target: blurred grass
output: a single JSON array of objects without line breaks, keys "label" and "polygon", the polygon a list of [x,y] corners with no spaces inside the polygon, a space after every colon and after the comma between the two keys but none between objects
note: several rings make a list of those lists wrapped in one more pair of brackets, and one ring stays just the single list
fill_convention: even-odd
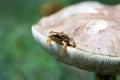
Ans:
[{"label": "blurred grass", "polygon": [[[40,12],[40,10],[41,6],[47,3],[55,0],[10,0],[1,0],[0,3],[0,80],[89,80],[87,79],[92,80],[94,79],[94,75],[93,73],[77,69],[63,64],[57,61],[46,53],[45,51],[41,49],[39,45],[37,44],[33,38],[31,31],[31,26],[39,20],[42,16]],[[80,0],[60,0],[56,0],[57,2],[66,6],[71,4],[79,2]],[[101,2],[109,4],[115,4],[120,3],[120,1],[118,0],[100,0]],[[81,0],[81,1],[85,1],[83,0]]]}]

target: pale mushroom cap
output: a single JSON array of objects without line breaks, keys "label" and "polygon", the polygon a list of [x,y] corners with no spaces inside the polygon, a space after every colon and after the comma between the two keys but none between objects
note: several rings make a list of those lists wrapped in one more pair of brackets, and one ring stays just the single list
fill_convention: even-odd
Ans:
[{"label": "pale mushroom cap", "polygon": [[[120,5],[112,6],[107,6],[97,2],[82,2],[84,3],[77,4],[66,8],[50,16],[42,18],[37,24],[33,26],[32,31],[33,29],[33,34],[35,38],[44,48],[44,49],[48,50],[53,49],[53,53],[55,57],[57,56],[57,58],[67,63],[67,64],[74,65],[81,68],[88,70],[105,73],[111,73],[109,74],[116,73],[120,73],[120,68],[114,68],[120,66]],[[61,55],[56,55],[60,51],[60,47],[55,43],[51,43],[53,47],[51,48],[45,44],[45,42],[49,33],[49,31],[54,31],[58,32],[65,31],[63,32],[71,37],[72,37],[76,44],[76,46],[75,48],[67,47],[67,51],[66,54],[70,55],[66,57],[64,57],[62,56],[63,59],[61,59]],[[70,62],[71,60],[72,58],[73,63]],[[70,59],[68,63],[68,61],[65,60]],[[75,61],[79,59],[81,61]],[[109,69],[107,68],[108,66],[109,68]],[[73,59],[74,57],[74,61]]]},{"label": "pale mushroom cap", "polygon": [[43,33],[46,37],[49,33],[49,31],[56,31],[60,32],[63,31],[67,34],[71,36],[75,41],[76,45],[77,45],[76,48],[84,50],[89,52],[93,52],[93,53],[106,55],[113,56],[120,56],[120,19],[120,8],[118,8],[118,6],[111,7],[107,6],[106,7],[102,5],[97,3],[96,5],[92,3],[92,4],[87,5],[87,3],[82,3],[80,4],[74,5],[70,7],[66,8],[59,12],[55,14],[48,17],[42,18],[39,24],[42,28],[38,30],[43,30],[39,32]]}]

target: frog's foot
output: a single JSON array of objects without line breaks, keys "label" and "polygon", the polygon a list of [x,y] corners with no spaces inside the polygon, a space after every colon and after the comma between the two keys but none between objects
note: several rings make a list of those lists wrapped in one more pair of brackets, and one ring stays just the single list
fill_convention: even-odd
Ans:
[{"label": "frog's foot", "polygon": [[51,42],[51,39],[48,37],[46,41],[46,43],[48,46]]},{"label": "frog's foot", "polygon": [[61,52],[63,55],[67,47],[67,43],[63,41],[62,42],[63,45],[62,48]]}]

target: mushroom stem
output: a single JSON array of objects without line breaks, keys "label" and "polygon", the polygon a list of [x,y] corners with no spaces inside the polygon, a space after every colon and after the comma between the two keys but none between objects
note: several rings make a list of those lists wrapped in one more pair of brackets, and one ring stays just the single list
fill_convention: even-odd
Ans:
[{"label": "mushroom stem", "polygon": [[116,80],[116,75],[108,75],[104,74],[96,73],[96,80]]}]

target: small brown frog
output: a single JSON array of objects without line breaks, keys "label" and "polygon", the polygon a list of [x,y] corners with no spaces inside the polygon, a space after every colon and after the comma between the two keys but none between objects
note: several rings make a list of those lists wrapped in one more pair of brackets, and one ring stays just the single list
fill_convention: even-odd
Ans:
[{"label": "small brown frog", "polygon": [[68,36],[68,35],[63,32],[58,32],[50,31],[48,37],[47,42],[48,46],[51,42],[51,40],[52,40],[58,43],[63,45],[61,52],[64,53],[66,49],[67,46],[74,47],[76,46],[74,40]]}]

